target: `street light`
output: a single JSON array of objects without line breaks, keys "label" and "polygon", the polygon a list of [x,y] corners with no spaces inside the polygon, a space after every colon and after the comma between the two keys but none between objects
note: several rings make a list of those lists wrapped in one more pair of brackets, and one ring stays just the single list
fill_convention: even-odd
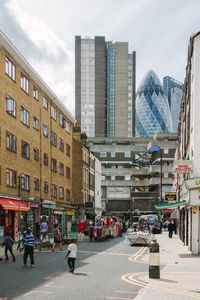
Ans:
[{"label": "street light", "polygon": [[160,151],[160,203],[162,203],[162,150],[159,146],[155,145],[153,146],[148,150],[151,152],[155,152]]}]

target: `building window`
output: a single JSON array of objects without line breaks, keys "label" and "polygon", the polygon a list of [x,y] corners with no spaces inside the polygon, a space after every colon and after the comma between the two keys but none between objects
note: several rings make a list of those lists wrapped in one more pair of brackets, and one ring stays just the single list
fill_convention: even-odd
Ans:
[{"label": "building window", "polygon": [[66,178],[70,179],[70,169],[67,165],[66,168]]},{"label": "building window", "polygon": [[21,87],[28,95],[29,93],[29,81],[22,73],[21,75]]},{"label": "building window", "polygon": [[48,137],[48,126],[44,125],[43,126],[43,133],[45,137]]},{"label": "building window", "polygon": [[60,113],[59,116],[59,125],[64,128],[64,118],[63,114]]},{"label": "building window", "polygon": [[57,160],[53,158],[51,160],[51,170],[56,173],[57,171]]},{"label": "building window", "polygon": [[64,188],[63,187],[59,187],[59,199],[63,199],[64,197]]},{"label": "building window", "polygon": [[115,152],[111,152],[111,157],[115,157]]},{"label": "building window", "polygon": [[35,178],[34,179],[34,190],[40,191],[39,190],[39,179]]},{"label": "building window", "polygon": [[48,166],[48,154],[46,153],[44,153],[44,165]]},{"label": "building window", "polygon": [[57,186],[53,184],[51,186],[51,196],[55,198],[57,197]]},{"label": "building window", "polygon": [[6,132],[6,141],[7,149],[13,152],[16,152],[17,150],[17,140],[16,136],[15,136],[9,132]]},{"label": "building window", "polygon": [[56,121],[57,120],[56,109],[57,108],[54,108],[51,104],[51,117]]},{"label": "building window", "polygon": [[66,123],[66,130],[70,135],[71,131],[70,128],[70,124],[67,120]]},{"label": "building window", "polygon": [[6,112],[10,114],[15,117],[16,117],[16,101],[7,95],[6,98]]},{"label": "building window", "polygon": [[37,160],[38,162],[39,158],[39,150],[36,148],[34,148],[34,160]]},{"label": "building window", "polygon": [[48,193],[48,182],[44,181],[44,193]]},{"label": "building window", "polygon": [[124,154],[126,158],[130,158],[131,156],[131,152],[125,152],[125,154]]},{"label": "building window", "polygon": [[16,68],[14,64],[6,57],[5,59],[6,73],[11,79],[15,81]]},{"label": "building window", "polygon": [[107,153],[105,152],[100,152],[100,157],[106,157],[107,155]]},{"label": "building window", "polygon": [[125,175],[125,180],[130,180],[130,175]]},{"label": "building window", "polygon": [[39,92],[37,88],[35,87],[33,87],[33,96],[37,101],[39,98]]},{"label": "building window", "polygon": [[36,128],[34,129],[39,130],[39,120],[35,117],[33,117],[33,128]]},{"label": "building window", "polygon": [[57,146],[57,135],[53,132],[51,132],[51,144],[55,146],[56,148]]},{"label": "building window", "polygon": [[44,96],[43,101],[43,106],[47,111],[48,109],[48,101]]},{"label": "building window", "polygon": [[21,143],[21,149],[22,157],[29,159],[30,157],[30,146],[27,142],[23,141]]},{"label": "building window", "polygon": [[71,157],[70,156],[70,145],[68,144],[66,144],[66,152],[67,156]]},{"label": "building window", "polygon": [[64,164],[60,162],[59,165],[59,174],[64,176]]},{"label": "building window", "polygon": [[64,142],[60,137],[59,139],[59,150],[63,152],[64,152]]},{"label": "building window", "polygon": [[7,186],[11,187],[15,187],[16,189],[17,183],[17,172],[13,170],[9,169],[6,170],[7,182]]},{"label": "building window", "polygon": [[22,107],[21,108],[21,122],[28,127],[29,127],[29,112],[25,109]]},{"label": "building window", "polygon": [[111,175],[111,180],[115,180],[115,175]]},{"label": "building window", "polygon": [[70,201],[70,190],[68,189],[66,189],[66,200],[69,201]]},{"label": "building window", "polygon": [[21,180],[21,188],[24,190],[29,191],[30,189],[30,176],[23,174],[22,173]]}]

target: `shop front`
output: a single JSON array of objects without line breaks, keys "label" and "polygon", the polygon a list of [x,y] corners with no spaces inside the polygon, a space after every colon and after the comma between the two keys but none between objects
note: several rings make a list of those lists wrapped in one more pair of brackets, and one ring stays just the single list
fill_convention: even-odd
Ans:
[{"label": "shop front", "polygon": [[23,223],[24,220],[26,226],[27,228],[27,215],[29,211],[29,204],[26,202],[20,200],[0,197],[0,227],[3,228],[4,234],[9,233],[15,242],[16,241],[18,240],[18,232],[22,232],[20,227]]},{"label": "shop front", "polygon": [[53,212],[56,208],[56,202],[44,199],[42,202],[40,214],[40,225],[44,219],[47,222],[49,234],[53,232],[54,224],[54,219]]}]

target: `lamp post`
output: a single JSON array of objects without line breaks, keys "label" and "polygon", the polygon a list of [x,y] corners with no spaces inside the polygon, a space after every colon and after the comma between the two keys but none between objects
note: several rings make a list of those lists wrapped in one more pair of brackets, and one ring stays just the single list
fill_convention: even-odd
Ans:
[{"label": "lamp post", "polygon": [[159,146],[155,145],[153,146],[148,150],[151,152],[155,152],[159,151],[160,153],[160,203],[164,202],[162,200],[162,150]]}]

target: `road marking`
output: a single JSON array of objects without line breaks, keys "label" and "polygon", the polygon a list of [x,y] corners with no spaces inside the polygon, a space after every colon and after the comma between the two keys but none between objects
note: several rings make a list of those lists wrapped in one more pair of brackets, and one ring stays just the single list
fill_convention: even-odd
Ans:
[{"label": "road marking", "polygon": [[141,247],[138,251],[131,256],[129,258],[130,261],[133,261],[135,257],[139,257],[141,252],[143,251],[143,253],[146,248],[147,247]]},{"label": "road marking", "polygon": [[130,256],[130,254],[115,253],[107,252],[102,252],[88,251],[80,250],[82,251],[78,251],[76,252],[83,253],[88,253],[102,255],[112,255],[115,256],[113,255],[120,256]]},{"label": "road marking", "polygon": [[56,288],[64,288],[64,286],[56,286],[52,285],[53,283],[54,282],[50,282],[46,284],[45,287]]},{"label": "road marking", "polygon": [[139,293],[135,291],[134,292],[126,291],[125,291],[117,291],[115,292],[120,293],[132,294]]},{"label": "road marking", "polygon": [[32,291],[24,295],[24,297],[28,296],[34,293],[38,293],[47,294],[53,294],[53,292],[43,291]]},{"label": "road marking", "polygon": [[[171,288],[166,288],[162,286],[159,286],[148,283],[148,282],[146,283],[142,281],[138,280],[135,279],[135,277],[142,275],[146,275],[149,273],[143,272],[139,273],[132,273],[123,275],[121,278],[123,280],[134,285],[136,285],[147,289],[154,290],[159,290],[167,292],[174,294],[180,294],[192,297],[193,298],[195,298],[200,299],[200,295],[195,294],[191,292],[189,292],[182,290],[178,290]],[[179,275],[186,274],[200,274],[199,272],[164,272],[161,274],[181,274]]]},{"label": "road marking", "polygon": [[56,277],[52,276],[48,276],[43,278],[45,280],[50,280]]},{"label": "road marking", "polygon": [[128,298],[114,297],[107,297],[107,299],[112,299],[125,300],[135,300],[132,298]]}]

